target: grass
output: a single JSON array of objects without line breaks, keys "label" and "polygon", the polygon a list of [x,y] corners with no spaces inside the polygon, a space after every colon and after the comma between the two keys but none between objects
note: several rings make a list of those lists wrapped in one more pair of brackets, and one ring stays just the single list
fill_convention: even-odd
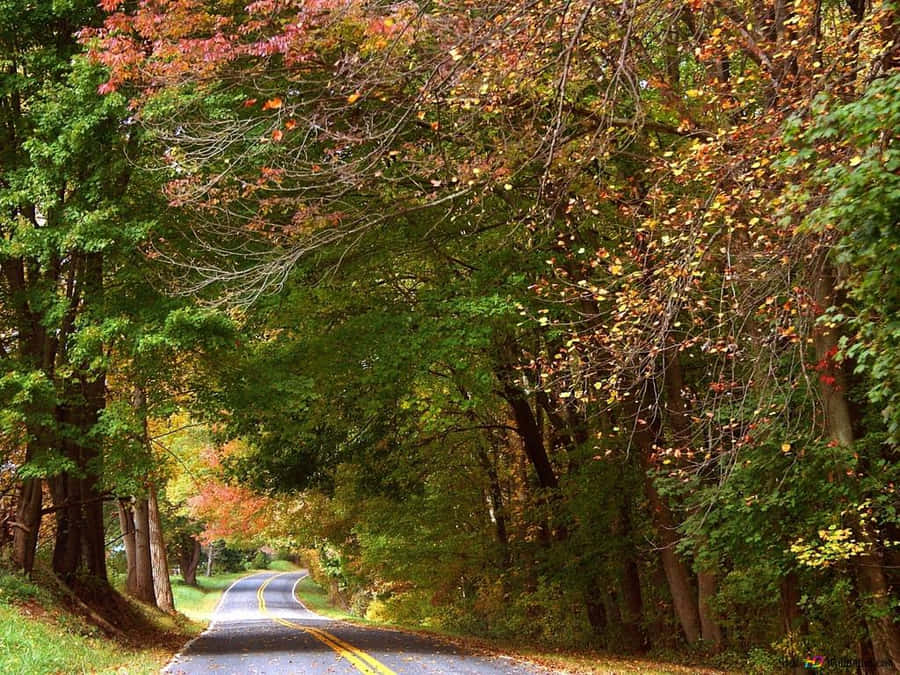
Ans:
[{"label": "grass", "polygon": [[37,586],[17,575],[0,573],[0,672],[38,675],[56,673],[127,673],[131,675],[158,673],[177,647],[201,629],[181,619],[168,616],[117,597],[110,605],[130,628],[131,640],[127,642],[106,636],[80,613],[70,610],[66,597],[46,585]]},{"label": "grass", "polygon": [[305,577],[296,587],[298,597],[309,610],[329,618],[348,621],[356,624],[397,629],[438,638],[474,652],[501,654],[519,658],[551,668],[563,669],[567,672],[590,675],[621,673],[643,673],[647,675],[692,674],[698,675],[707,674],[721,675],[723,671],[711,668],[662,662],[647,658],[621,658],[593,652],[556,652],[491,640],[478,639],[467,636],[432,630],[424,631],[403,626],[361,618],[350,614],[331,605],[327,591],[309,577]]}]

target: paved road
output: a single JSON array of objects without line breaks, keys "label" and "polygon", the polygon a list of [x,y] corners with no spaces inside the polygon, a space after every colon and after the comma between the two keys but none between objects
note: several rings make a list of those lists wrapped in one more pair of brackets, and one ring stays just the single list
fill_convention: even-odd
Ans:
[{"label": "paved road", "polygon": [[164,673],[190,675],[204,673],[247,675],[264,674],[397,675],[416,673],[454,675],[546,675],[550,672],[501,657],[475,655],[431,639],[396,631],[365,628],[321,617],[306,609],[294,596],[294,586],[306,573],[261,573],[240,579],[225,593],[209,629],[193,642],[164,669]]}]

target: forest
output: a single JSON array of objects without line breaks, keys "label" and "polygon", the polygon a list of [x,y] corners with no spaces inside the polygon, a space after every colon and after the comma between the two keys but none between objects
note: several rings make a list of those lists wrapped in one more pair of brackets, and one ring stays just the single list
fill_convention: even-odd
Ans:
[{"label": "forest", "polygon": [[853,662],[861,673],[900,670],[900,4],[894,0],[264,0],[1,0],[0,28],[0,568],[28,575],[41,564],[89,604],[117,589],[171,612],[170,570],[191,576],[215,541],[251,550],[266,545],[301,557],[340,605],[355,615],[555,648],[681,655],[768,673],[813,653]]}]

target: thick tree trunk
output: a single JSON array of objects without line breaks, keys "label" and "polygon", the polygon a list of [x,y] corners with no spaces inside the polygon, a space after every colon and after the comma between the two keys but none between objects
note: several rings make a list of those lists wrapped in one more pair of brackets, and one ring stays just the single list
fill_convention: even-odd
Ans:
[{"label": "thick tree trunk", "polygon": [[156,600],[154,591],[149,528],[149,511],[147,499],[135,499],[133,506],[133,514],[135,534],[135,548],[136,592],[134,597],[143,602],[155,605]]},{"label": "thick tree trunk", "polygon": [[[684,399],[685,382],[677,351],[665,362],[664,382],[666,397],[666,413],[672,432],[673,445],[680,449],[689,448],[691,443],[691,432]],[[699,620],[701,638],[717,652],[722,648],[722,632],[709,605],[711,599],[716,591],[717,581],[713,570],[705,569],[700,571],[697,576],[698,595],[696,609]],[[683,582],[679,581],[679,587],[683,586]],[[693,611],[686,607],[683,611]]]},{"label": "thick tree trunk", "polygon": [[42,496],[42,481],[37,478],[30,478],[23,481],[19,490],[16,508],[16,520],[13,533],[13,559],[17,568],[23,571],[26,575],[30,575],[33,568],[41,520]]},{"label": "thick tree trunk", "polygon": [[149,533],[154,592],[157,606],[163,611],[171,613],[175,611],[163,534],[161,524],[156,490],[155,486],[150,486],[148,499]]},{"label": "thick tree trunk", "polygon": [[123,537],[126,559],[126,593],[131,596],[136,597],[137,593],[136,566],[136,544],[134,520],[130,500],[126,499],[120,498],[117,505],[120,525]]},{"label": "thick tree trunk", "polygon": [[190,547],[182,546],[179,563],[182,577],[185,583],[192,586],[197,586],[196,576],[201,554],[201,545],[199,541],[192,537]]},{"label": "thick tree trunk", "polygon": [[545,447],[540,429],[530,404],[526,398],[524,393],[514,385],[507,382],[503,386],[503,396],[510,406],[516,425],[517,431],[522,441],[523,449],[534,469],[540,488],[557,489],[559,484]]},{"label": "thick tree trunk", "polygon": [[[108,584],[106,567],[103,507],[98,485],[102,470],[101,464],[102,458],[97,442],[91,434],[105,405],[105,373],[94,370],[86,363],[73,364],[79,373],[62,393],[62,403],[56,411],[62,432],[60,445],[65,456],[75,464],[76,471],[63,473],[51,479],[50,484],[57,516],[57,529],[53,560],[54,571],[65,581],[71,583],[80,572],[86,572],[97,592]],[[103,301],[103,254],[86,254],[84,260],[82,272],[79,282],[84,303],[90,307]],[[66,359],[66,349],[60,348],[61,358]]]},{"label": "thick tree trunk", "polygon": [[[858,540],[866,549],[855,561],[857,583],[864,603],[869,605],[866,620],[876,661],[876,673],[887,674],[900,670],[900,627],[894,620],[891,589],[885,573],[880,544],[871,524],[863,521],[851,510],[851,525]],[[839,345],[837,329],[820,325],[815,331],[814,342],[820,369],[819,386],[824,409],[827,432],[833,442],[842,446],[852,446],[855,441],[850,406],[846,397],[848,382],[843,368],[836,366],[833,360]],[[835,298],[835,280],[832,271],[826,263],[816,288],[816,301],[823,309],[833,305]]]},{"label": "thick tree trunk", "polygon": [[102,497],[97,489],[99,452],[89,444],[88,435],[97,421],[103,401],[103,379],[80,384],[78,391],[70,393],[74,400],[59,410],[60,422],[79,435],[62,440],[63,453],[78,466],[78,473],[66,472],[49,479],[56,515],[57,527],[53,557],[53,569],[60,578],[70,584],[80,572],[85,572],[96,583],[107,584]]},{"label": "thick tree trunk", "polygon": [[[82,506],[81,481],[66,472],[49,480],[56,515],[56,530],[52,562],[53,571],[66,583],[72,583],[83,561],[83,536],[85,525]],[[66,455],[72,459],[73,449],[66,448]],[[74,459],[79,459],[76,454]]]},{"label": "thick tree trunk", "polygon": [[702,570],[697,574],[698,586],[698,606],[701,630],[701,636],[704,642],[711,646],[712,650],[717,653],[721,651],[723,638],[721,630],[710,604],[717,590],[717,578],[715,572],[708,570]]},{"label": "thick tree trunk", "polygon": [[588,584],[584,592],[584,599],[587,617],[595,635],[602,636],[608,639],[608,631],[612,617],[610,613],[608,592],[596,575]]}]

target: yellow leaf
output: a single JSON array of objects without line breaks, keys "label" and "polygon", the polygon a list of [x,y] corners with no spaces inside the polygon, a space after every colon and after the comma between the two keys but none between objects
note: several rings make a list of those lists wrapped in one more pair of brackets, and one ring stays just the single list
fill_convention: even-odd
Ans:
[{"label": "yellow leaf", "polygon": [[861,156],[858,155],[851,158],[849,162],[850,166],[854,167],[860,164],[862,160]]},{"label": "yellow leaf", "polygon": [[787,453],[791,451],[791,447],[792,447],[790,443],[786,443],[782,444],[781,449],[783,453]]},{"label": "yellow leaf", "polygon": [[360,97],[360,93],[356,92],[347,97],[347,101],[350,105],[351,104],[355,103]]}]

